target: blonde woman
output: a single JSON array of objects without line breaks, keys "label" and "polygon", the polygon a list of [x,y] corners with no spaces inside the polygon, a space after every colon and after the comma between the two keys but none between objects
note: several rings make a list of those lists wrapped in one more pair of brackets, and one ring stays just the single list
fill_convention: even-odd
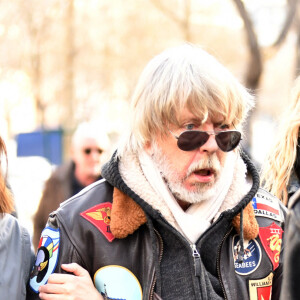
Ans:
[{"label": "blonde woman", "polygon": [[[285,245],[282,289],[280,300],[295,300],[299,299],[300,291],[300,258],[299,254],[300,248],[300,169],[300,141],[299,137],[300,115],[300,77],[298,77],[293,88],[291,102],[285,113],[281,127],[282,130],[275,148],[269,157],[267,166],[264,171],[264,178],[268,187],[280,196],[288,207],[288,212],[285,230],[285,236],[284,240]],[[269,183],[273,180],[273,186]]]},{"label": "blonde woman", "polygon": [[291,101],[284,114],[279,125],[279,130],[275,144],[272,148],[262,168],[262,174],[261,179],[265,188],[280,199],[287,206],[289,198],[300,188],[300,151],[299,144],[300,108],[300,77],[298,77],[295,82],[291,95]]},{"label": "blonde woman", "polygon": [[[23,300],[26,296],[26,284],[29,278],[29,274],[34,256],[31,247],[30,236],[26,229],[20,225],[18,221],[11,213],[14,209],[12,198],[10,193],[6,186],[5,179],[0,171],[0,271],[0,299],[19,300]],[[7,160],[5,144],[0,136],[0,156],[4,156]]]}]

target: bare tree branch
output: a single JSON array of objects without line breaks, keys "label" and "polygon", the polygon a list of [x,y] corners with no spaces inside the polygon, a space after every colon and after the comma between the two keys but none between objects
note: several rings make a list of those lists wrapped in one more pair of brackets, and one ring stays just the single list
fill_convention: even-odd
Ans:
[{"label": "bare tree branch", "polygon": [[277,40],[275,41],[271,47],[275,47],[276,48],[280,46],[283,42],[294,20],[296,15],[297,7],[298,0],[288,0],[288,12],[286,15],[285,21],[280,33],[279,34]]},{"label": "bare tree branch", "polygon": [[182,23],[182,20],[171,10],[165,6],[163,4],[161,0],[151,0],[152,4],[158,9],[162,12],[172,20],[177,23]]},{"label": "bare tree branch", "polygon": [[254,31],[252,22],[247,11],[246,10],[244,4],[241,0],[233,0],[238,10],[240,15],[243,20],[245,27],[247,42],[249,48],[250,56],[250,60],[248,66],[246,77],[246,83],[245,81],[246,86],[252,90],[256,89],[259,83],[260,77],[262,73],[263,69],[261,53],[260,49],[258,44],[257,37]]},{"label": "bare tree branch", "polygon": [[184,18],[182,19],[178,16],[170,9],[168,7],[164,6],[161,0],[151,0],[152,4],[172,20],[180,26],[183,32],[185,40],[187,41],[191,41],[190,29],[190,25],[191,5],[191,0],[185,0],[184,3],[185,7],[184,12]]}]

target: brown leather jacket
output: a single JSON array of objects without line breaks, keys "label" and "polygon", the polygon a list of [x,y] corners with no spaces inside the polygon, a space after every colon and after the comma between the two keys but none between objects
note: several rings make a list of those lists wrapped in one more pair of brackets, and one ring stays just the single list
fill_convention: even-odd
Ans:
[{"label": "brown leather jacket", "polygon": [[[231,299],[255,300],[261,294],[266,300],[272,293],[272,299],[279,299],[282,275],[281,236],[285,212],[275,197],[258,188],[258,176],[253,169],[253,185],[250,191],[237,206],[224,212],[196,242],[195,249],[171,226],[163,218],[160,213],[151,207],[126,186],[118,171],[117,162],[113,160],[103,174],[106,179],[93,184],[66,202],[55,212],[49,218],[44,240],[39,251],[36,266],[32,272],[28,299],[38,299],[38,295],[33,292],[40,284],[44,284],[51,272],[62,272],[61,263],[76,262],[88,270],[97,288],[106,299],[158,299],[158,295],[163,299]],[[260,199],[267,199],[275,211],[272,219],[272,213],[265,208],[260,208]],[[240,251],[240,235],[245,235],[244,250]],[[170,259],[173,263],[166,269],[165,259]],[[164,290],[170,291],[168,297],[161,296]],[[47,267],[41,270],[47,260]],[[244,228],[240,234],[240,224]],[[239,214],[243,209],[243,218]],[[162,283],[162,277],[168,280]],[[250,172],[252,167],[248,162]]]}]

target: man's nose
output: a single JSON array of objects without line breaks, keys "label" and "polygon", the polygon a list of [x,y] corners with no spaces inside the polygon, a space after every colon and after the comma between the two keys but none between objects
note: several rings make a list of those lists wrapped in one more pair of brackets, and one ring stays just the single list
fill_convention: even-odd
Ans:
[{"label": "man's nose", "polygon": [[204,152],[208,152],[212,153],[217,151],[219,148],[216,141],[215,136],[214,134],[210,134],[208,139],[206,143],[200,147],[200,150]]},{"label": "man's nose", "polygon": [[93,160],[100,160],[101,155],[98,151],[94,150],[93,150],[90,155]]}]

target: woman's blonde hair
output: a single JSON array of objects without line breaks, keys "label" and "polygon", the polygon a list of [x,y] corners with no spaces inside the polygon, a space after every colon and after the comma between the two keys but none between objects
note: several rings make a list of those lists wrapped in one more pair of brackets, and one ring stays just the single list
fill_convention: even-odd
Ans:
[{"label": "woman's blonde hair", "polygon": [[2,173],[2,165],[1,160],[2,162],[2,156],[4,155],[7,163],[7,156],[6,147],[4,142],[2,138],[0,136],[0,158],[1,156],[0,165],[0,198],[0,214],[7,213],[11,213],[14,209],[12,196],[10,192],[7,187],[6,183],[5,178]]},{"label": "woman's blonde hair", "polygon": [[288,201],[288,195],[287,188],[291,175],[296,158],[297,152],[299,131],[300,119],[300,76],[296,80],[291,93],[291,101],[284,113],[279,124],[279,131],[276,135],[275,143],[268,155],[262,167],[261,177],[262,185],[281,200],[286,206]]},{"label": "woman's blonde hair", "polygon": [[144,147],[147,142],[151,142],[154,136],[158,133],[163,135],[168,133],[168,124],[172,123],[178,125],[178,119],[180,111],[186,107],[196,116],[202,120],[206,120],[208,116],[220,115],[229,124],[233,125],[237,128],[245,118],[248,112],[254,104],[252,95],[235,79],[233,75],[212,56],[197,46],[189,44],[184,44],[165,51],[155,57],[147,64],[140,77],[132,99],[132,111],[133,113],[130,131],[119,148],[118,153],[120,157],[124,151],[129,150],[135,152]]}]

